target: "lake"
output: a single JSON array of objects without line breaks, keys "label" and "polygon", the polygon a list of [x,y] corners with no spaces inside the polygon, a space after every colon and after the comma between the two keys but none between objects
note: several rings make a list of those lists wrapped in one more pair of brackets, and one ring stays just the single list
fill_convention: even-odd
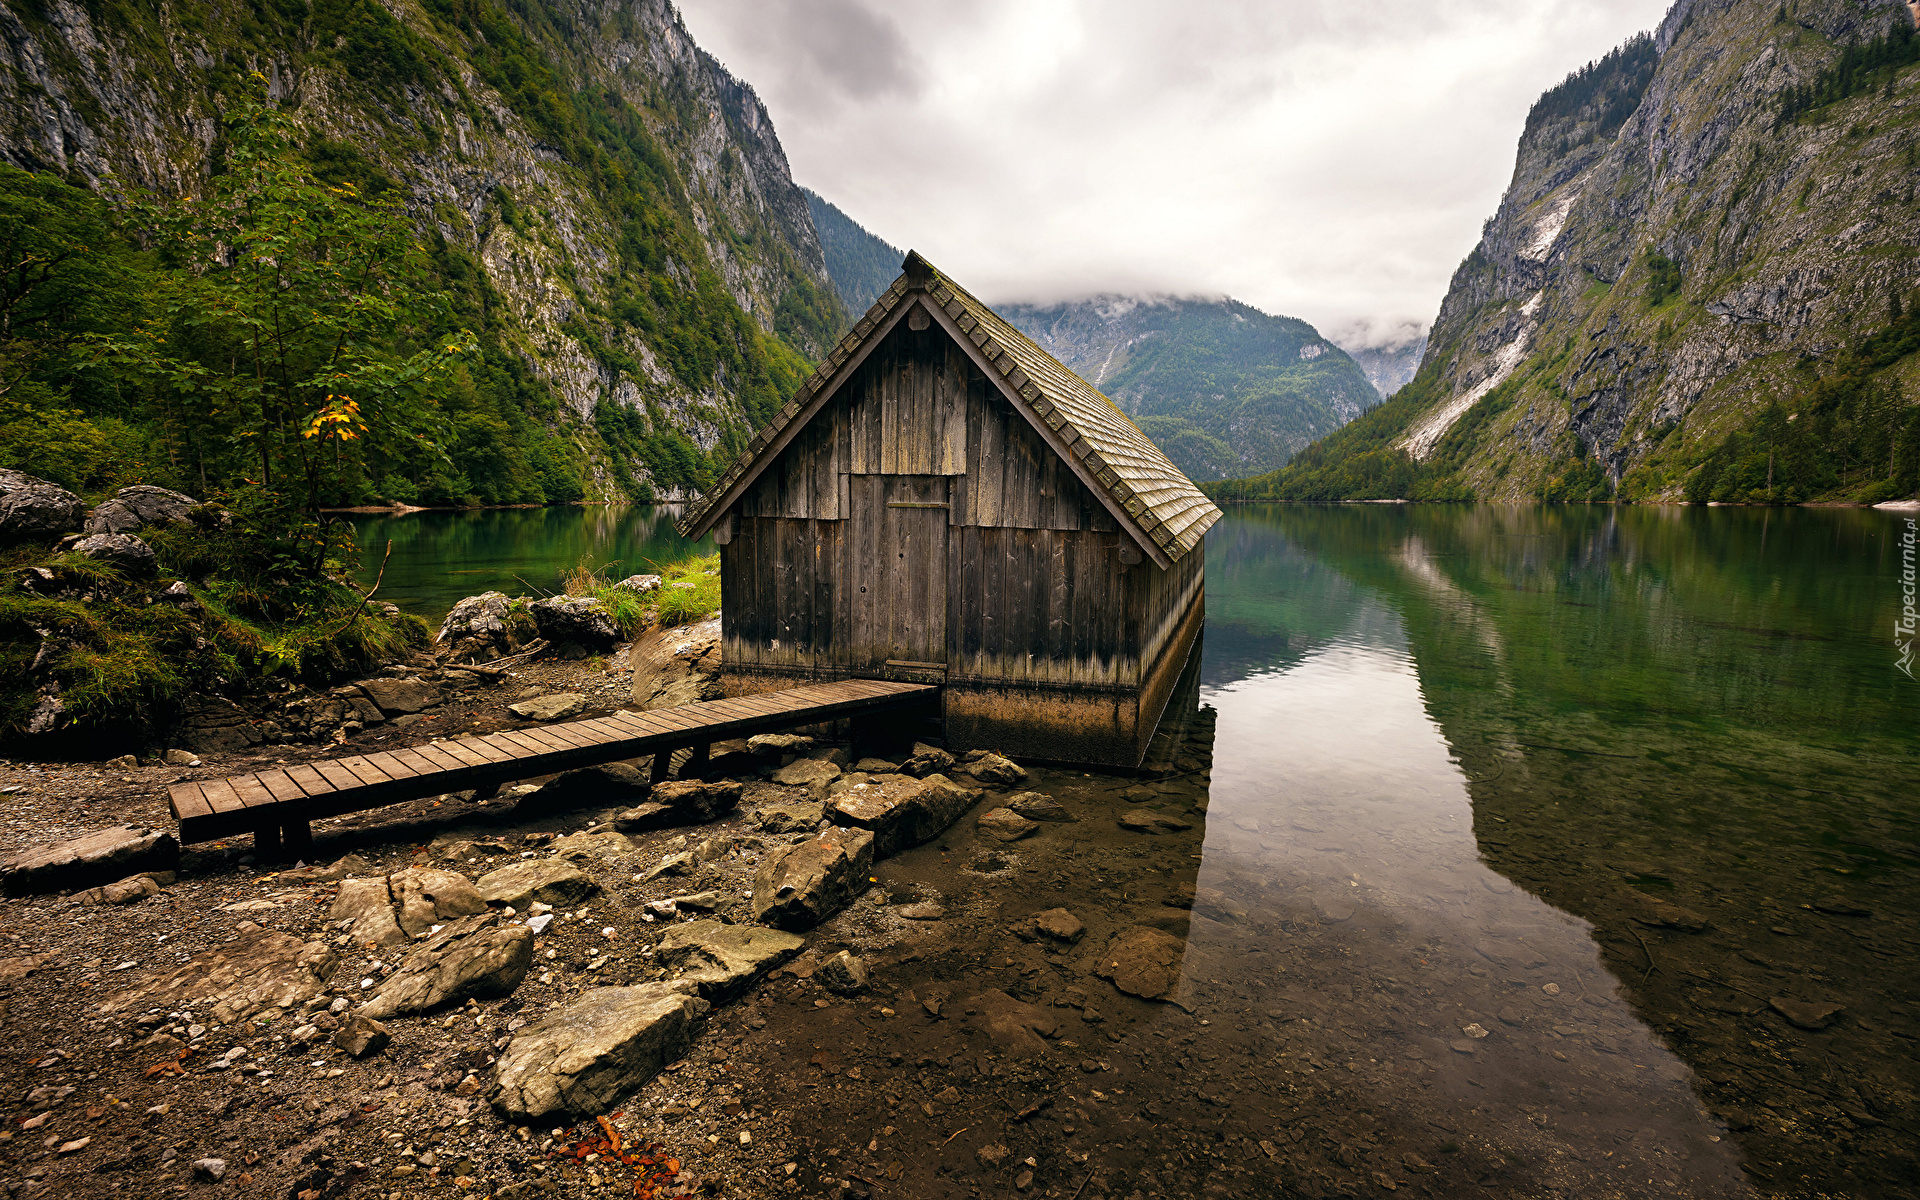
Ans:
[{"label": "lake", "polygon": [[[1208,619],[1180,735],[1193,761],[1212,755],[1197,901],[1180,971],[1193,1013],[1209,1012],[1212,1053],[1142,1049],[1129,1079],[1148,1140],[1172,1146],[1182,1097],[1217,1105],[1254,1130],[1261,1166],[1308,1195],[1420,1186],[1433,1173],[1474,1155],[1483,1186],[1502,1195],[1907,1195],[1919,1169],[1914,979],[1920,978],[1918,684],[1896,669],[1901,537],[1907,517],[1870,510],[1406,506],[1236,508],[1208,536]],[[381,545],[395,543],[381,596],[436,620],[453,601],[486,588],[552,590],[577,561],[617,561],[616,576],[687,552],[664,509],[554,509],[417,515],[360,522],[370,580]],[[1252,1176],[1199,1143],[1178,1142],[1184,1180],[1211,1179],[1209,1195],[1250,1192]],[[1195,1020],[1169,1006],[1163,1028],[1128,1035],[1136,1049],[1194,1043]]]}]

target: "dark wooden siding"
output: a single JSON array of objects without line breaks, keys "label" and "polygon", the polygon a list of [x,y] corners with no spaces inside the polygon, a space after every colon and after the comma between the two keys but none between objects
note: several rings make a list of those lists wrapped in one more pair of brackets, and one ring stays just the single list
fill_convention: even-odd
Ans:
[{"label": "dark wooden siding", "polygon": [[843,408],[848,425],[847,470],[856,475],[958,475],[966,470],[967,359],[938,327],[917,333],[899,326],[853,376],[844,389],[845,403],[836,398],[833,406]]},{"label": "dark wooden siding", "polygon": [[1117,523],[1074,472],[969,361],[968,365],[966,483],[956,490],[954,524],[991,527],[1118,532]]},{"label": "dark wooden siding", "polygon": [[842,568],[847,522],[756,517],[739,519],[732,540],[721,551],[723,603],[722,629],[724,662],[764,668],[845,670],[847,606],[839,602],[838,581],[846,577]]}]

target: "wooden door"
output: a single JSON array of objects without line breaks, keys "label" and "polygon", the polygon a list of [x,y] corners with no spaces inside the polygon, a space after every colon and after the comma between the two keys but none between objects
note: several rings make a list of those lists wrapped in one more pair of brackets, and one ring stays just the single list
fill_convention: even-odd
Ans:
[{"label": "wooden door", "polygon": [[852,475],[850,490],[852,524],[846,592],[851,601],[850,666],[855,673],[893,675],[943,669],[947,659],[947,588],[948,478],[934,475]]}]

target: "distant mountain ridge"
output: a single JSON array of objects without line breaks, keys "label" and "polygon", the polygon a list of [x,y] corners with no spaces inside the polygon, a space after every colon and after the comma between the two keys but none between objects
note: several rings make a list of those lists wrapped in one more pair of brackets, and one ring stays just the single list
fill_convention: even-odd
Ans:
[{"label": "distant mountain ridge", "polygon": [[1427,338],[1423,335],[1406,341],[1378,346],[1342,346],[1360,367],[1381,398],[1388,398],[1414,379],[1427,347]]},{"label": "distant mountain ridge", "polygon": [[1105,392],[1195,481],[1206,481],[1259,473],[1283,465],[1298,449],[1352,421],[1379,397],[1356,361],[1304,320],[1270,315],[1230,298],[1135,297],[1107,295],[1053,306],[1001,305],[996,309],[1043,348]]},{"label": "distant mountain ridge", "polygon": [[824,197],[804,186],[800,189],[804,195],[824,253],[826,270],[852,321],[857,321],[900,272],[905,252],[873,234]]}]

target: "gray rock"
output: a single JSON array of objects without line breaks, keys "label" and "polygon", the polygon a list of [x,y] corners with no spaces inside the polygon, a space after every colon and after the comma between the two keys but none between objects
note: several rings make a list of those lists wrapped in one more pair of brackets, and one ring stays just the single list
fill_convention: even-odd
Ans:
[{"label": "gray rock", "polygon": [[824,818],[825,805],[820,803],[773,805],[762,809],[759,815],[759,827],[764,833],[775,834],[815,830]]},{"label": "gray rock", "polygon": [[887,774],[899,772],[899,764],[878,757],[867,757],[859,760],[853,765],[853,770],[858,773],[877,774]]},{"label": "gray rock", "polygon": [[656,960],[696,987],[703,998],[718,1005],[739,996],[761,977],[797,955],[805,945],[805,939],[792,934],[746,925],[729,925],[716,920],[698,920],[671,926],[656,948]]},{"label": "gray rock", "polygon": [[989,753],[967,763],[961,770],[982,783],[991,786],[1004,788],[1014,786],[1026,780],[1029,773],[1010,760],[996,753]]},{"label": "gray rock", "polygon": [[778,769],[772,776],[773,782],[786,786],[806,787],[812,799],[820,800],[826,797],[829,787],[841,774],[840,767],[831,762],[812,758],[801,758]]},{"label": "gray rock", "polygon": [[[139,874],[100,887],[75,894],[74,900],[83,905],[107,904],[118,905],[133,903],[162,892],[162,884],[155,874]],[[165,877],[171,882],[174,872],[164,872]]]},{"label": "gray rock", "polygon": [[523,912],[535,901],[559,908],[573,907],[602,890],[595,880],[572,863],[561,859],[551,858],[520,861],[483,875],[475,881],[475,890],[484,902],[510,907]]},{"label": "gray rock", "polygon": [[508,995],[522,982],[532,961],[534,933],[522,926],[502,926],[496,913],[462,919],[449,924],[410,951],[395,972],[382,982],[359,1013],[374,1020],[428,1011],[470,998],[487,999]]},{"label": "gray rock", "polygon": [[614,585],[617,588],[628,590],[644,595],[648,594],[658,589],[662,582],[662,576],[655,574],[636,574],[623,579]]},{"label": "gray rock", "polygon": [[1144,926],[1134,926],[1117,933],[1096,964],[1095,974],[1111,980],[1120,991],[1150,1000],[1166,998],[1178,987],[1184,941],[1160,930]]},{"label": "gray rock", "polygon": [[673,813],[675,824],[702,823],[719,819],[733,810],[740,800],[742,789],[740,783],[729,781],[704,782],[696,780],[664,782],[653,789],[649,800],[669,806]]},{"label": "gray rock", "polygon": [[705,891],[672,897],[667,901],[680,910],[712,911],[718,908],[723,901],[721,894],[715,891]]},{"label": "gray rock", "polygon": [[72,546],[74,551],[118,570],[130,579],[150,579],[158,572],[157,555],[144,540],[131,534],[109,533],[88,535]]},{"label": "gray rock", "polygon": [[389,717],[420,712],[441,705],[445,699],[444,693],[426,681],[415,678],[380,678],[360,681],[357,686],[384,715]]},{"label": "gray rock", "polygon": [[900,766],[901,771],[916,778],[920,778],[943,773],[952,768],[955,760],[953,755],[942,749],[917,742],[912,749],[912,754]]},{"label": "gray rock", "polygon": [[1123,813],[1118,818],[1119,826],[1130,830],[1151,834],[1189,830],[1193,827],[1191,823],[1174,816],[1149,810],[1136,808]]},{"label": "gray rock", "polygon": [[334,1045],[354,1058],[361,1058],[382,1052],[391,1042],[391,1036],[386,1026],[363,1013],[355,1013],[347,1018],[333,1034],[331,1040]]},{"label": "gray rock", "polygon": [[517,651],[539,638],[538,626],[526,606],[498,592],[489,592],[460,600],[448,614],[436,636],[436,642],[449,657],[460,661],[488,661]]},{"label": "gray rock", "polygon": [[650,789],[646,775],[628,763],[615,762],[566,771],[523,798],[516,805],[517,810],[555,811],[592,804],[630,803],[647,797]]},{"label": "gray rock", "polygon": [[197,755],[191,751],[176,748],[167,750],[164,755],[164,760],[167,765],[178,766],[196,766],[201,764]]},{"label": "gray rock", "polygon": [[155,486],[137,485],[121,489],[111,498],[98,505],[86,519],[83,529],[87,534],[131,534],[150,526],[188,523],[190,511],[199,505],[197,501],[186,495]]},{"label": "gray rock", "polygon": [[882,860],[907,848],[938,836],[956,821],[981,795],[980,791],[960,787],[941,774],[918,780],[906,775],[881,776],[875,782],[840,793],[829,805],[828,815],[835,823],[870,830],[875,838],[875,857]]},{"label": "gray rock", "polygon": [[536,601],[528,606],[541,636],[547,638],[558,647],[572,647],[587,653],[606,652],[621,640],[619,629],[604,604],[597,597],[553,597]]},{"label": "gray rock", "polygon": [[976,820],[977,828],[981,835],[1002,842],[1010,842],[1029,836],[1039,828],[1038,824],[1006,808],[995,808],[984,813]]},{"label": "gray rock", "polygon": [[830,990],[840,994],[854,994],[866,989],[870,978],[869,970],[864,960],[843,949],[821,963],[814,973],[814,979]]},{"label": "gray rock", "polygon": [[228,1025],[270,1009],[289,1010],[323,994],[338,960],[335,950],[324,942],[310,942],[245,921],[234,927],[239,935],[235,940],[202,953],[172,971],[152,976],[138,985],[108,997],[100,1006],[104,1012],[139,1011],[158,1004],[172,1009],[187,1004],[206,1004],[217,1022]]},{"label": "gray rock", "polygon": [[902,919],[921,921],[936,921],[944,919],[947,911],[941,906],[932,902],[918,902],[902,906],[894,910]]},{"label": "gray rock", "polygon": [[68,841],[29,848],[0,864],[0,887],[9,895],[19,896],[102,886],[140,872],[176,870],[180,846],[170,833],[129,825],[99,830]]},{"label": "gray rock", "polygon": [[843,907],[867,887],[873,858],[874,835],[866,830],[833,828],[799,843],[771,852],[755,875],[752,900],[754,919],[789,931],[813,928]]},{"label": "gray rock", "polygon": [[545,722],[562,720],[578,715],[585,708],[585,696],[577,693],[557,693],[540,696],[508,705],[508,711],[515,716],[525,720]]},{"label": "gray rock", "polygon": [[204,1182],[219,1183],[224,1179],[227,1171],[227,1161],[219,1158],[202,1158],[191,1163],[191,1170],[196,1179]]},{"label": "gray rock", "polygon": [[457,873],[427,868],[408,868],[385,877],[343,880],[329,919],[335,922],[351,921],[350,931],[355,942],[387,947],[407,944],[436,924],[445,924],[459,918],[487,912],[487,906],[470,881]]},{"label": "gray rock", "polygon": [[581,832],[556,839],[551,845],[558,857],[578,862],[603,861],[632,854],[636,849],[632,841],[618,831],[602,829],[596,832]]},{"label": "gray rock", "polygon": [[0,479],[0,544],[13,544],[30,541],[49,542],[81,525],[85,515],[85,505],[79,496],[51,482],[9,470]]},{"label": "gray rock", "polygon": [[1051,798],[1039,792],[1030,791],[1014,794],[1007,801],[1005,807],[1028,820],[1039,822],[1071,822],[1076,820],[1066,809]]},{"label": "gray rock", "polygon": [[675,985],[656,983],[633,987],[596,988],[520,1030],[498,1060],[488,1098],[494,1110],[505,1119],[518,1122],[597,1115],[611,1111],[620,1097],[646,1084],[686,1050],[699,1030],[710,1004]]},{"label": "gray rock", "polygon": [[802,735],[774,733],[756,735],[747,739],[747,748],[750,753],[762,757],[779,757],[789,754],[797,755],[812,747],[815,739]]},{"label": "gray rock", "polygon": [[664,876],[688,874],[697,864],[693,852],[685,851],[667,856],[641,876],[641,881],[645,883]]}]

